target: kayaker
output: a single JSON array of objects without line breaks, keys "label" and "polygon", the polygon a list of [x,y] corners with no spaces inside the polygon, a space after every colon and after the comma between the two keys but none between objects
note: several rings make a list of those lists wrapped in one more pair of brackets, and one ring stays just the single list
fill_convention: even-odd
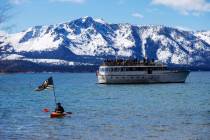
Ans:
[{"label": "kayaker", "polygon": [[61,105],[61,103],[57,103],[57,105],[55,111],[55,112],[60,113],[64,113],[64,109]]}]

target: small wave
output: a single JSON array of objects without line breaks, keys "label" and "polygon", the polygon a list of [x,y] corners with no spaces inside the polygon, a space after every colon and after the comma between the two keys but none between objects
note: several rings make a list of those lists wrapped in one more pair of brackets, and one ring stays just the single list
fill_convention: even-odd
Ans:
[{"label": "small wave", "polygon": [[206,127],[210,127],[210,122],[202,124],[200,124],[201,126]]}]

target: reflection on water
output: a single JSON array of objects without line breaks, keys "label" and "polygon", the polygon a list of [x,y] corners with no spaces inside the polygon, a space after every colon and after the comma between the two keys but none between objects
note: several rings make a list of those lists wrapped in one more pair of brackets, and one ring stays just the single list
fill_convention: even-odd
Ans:
[{"label": "reflection on water", "polygon": [[[71,74],[65,73],[21,74],[0,75],[0,139],[42,140],[44,139],[55,140],[64,139],[87,140],[97,139],[104,140],[111,140],[109,139],[120,140],[135,139],[139,140],[143,139],[156,140],[168,139],[173,140],[182,139],[186,140],[193,139],[209,140],[210,136],[210,95],[210,72],[192,72],[190,76],[185,84],[174,84],[130,85],[104,85],[96,84],[96,79],[95,74]],[[43,108],[48,108],[52,111],[54,108],[53,95],[52,91],[36,92],[33,91],[39,83],[53,75],[56,86],[56,94],[59,100],[63,105],[66,111],[73,111],[72,117],[67,117],[60,119],[49,119],[50,113],[43,112]]]}]

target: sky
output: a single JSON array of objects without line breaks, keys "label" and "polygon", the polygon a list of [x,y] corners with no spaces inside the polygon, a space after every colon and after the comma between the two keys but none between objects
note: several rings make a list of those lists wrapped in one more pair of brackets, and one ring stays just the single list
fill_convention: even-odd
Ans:
[{"label": "sky", "polygon": [[14,25],[10,32],[18,32],[26,29],[33,26],[40,25],[49,25],[61,23],[66,22],[86,16],[90,16],[94,18],[101,18],[109,23],[128,23],[136,25],[162,25],[179,28],[186,30],[210,30],[210,0],[0,0],[0,5],[4,3],[5,1],[10,3],[12,5],[12,9],[10,11],[11,18],[7,24],[10,25]]}]

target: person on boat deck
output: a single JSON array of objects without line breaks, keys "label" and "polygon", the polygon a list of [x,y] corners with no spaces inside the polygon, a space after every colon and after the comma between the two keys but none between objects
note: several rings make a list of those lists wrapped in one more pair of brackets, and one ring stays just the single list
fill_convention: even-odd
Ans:
[{"label": "person on boat deck", "polygon": [[55,112],[60,113],[64,113],[64,109],[61,105],[61,103],[57,103],[57,105],[55,111]]}]

